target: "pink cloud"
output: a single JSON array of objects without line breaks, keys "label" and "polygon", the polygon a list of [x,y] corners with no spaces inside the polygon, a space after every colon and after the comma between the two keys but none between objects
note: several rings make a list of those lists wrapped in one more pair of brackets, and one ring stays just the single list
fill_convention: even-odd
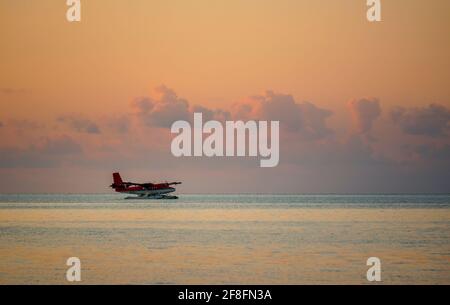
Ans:
[{"label": "pink cloud", "polygon": [[[14,181],[19,181],[28,173],[38,168],[48,180],[45,191],[75,191],[92,190],[105,191],[112,170],[130,171],[143,178],[151,177],[184,180],[183,190],[189,192],[215,191],[222,192],[323,192],[391,191],[397,185],[397,191],[448,191],[450,176],[449,142],[447,137],[409,137],[395,127],[395,123],[406,131],[424,134],[445,135],[448,109],[444,107],[430,107],[404,109],[396,113],[395,122],[374,129],[374,122],[381,118],[381,109],[378,99],[361,99],[350,102],[348,106],[352,114],[354,133],[337,133],[327,121],[333,113],[310,102],[299,102],[291,95],[270,91],[244,99],[225,109],[212,109],[203,105],[194,105],[171,89],[160,85],[148,96],[133,100],[131,106],[120,113],[107,113],[100,117],[88,118],[82,114],[65,117],[60,123],[68,127],[63,130],[38,122],[15,120],[14,125],[10,119],[0,130],[0,135],[4,139],[0,146],[0,170],[17,173]],[[172,137],[169,127],[176,120],[191,120],[194,112],[202,112],[205,120],[280,120],[280,163],[277,168],[261,170],[256,159],[244,158],[176,158],[171,155],[170,144]],[[78,189],[55,187],[57,177],[63,176],[69,165],[79,176],[75,178]],[[12,184],[8,181],[0,181],[0,191],[7,191]],[[378,142],[364,141],[369,134],[382,138]],[[102,132],[93,137],[89,133],[94,125]],[[388,157],[388,152],[399,150],[399,158]],[[31,175],[27,181],[43,184]],[[386,134],[391,135],[388,142]],[[18,128],[22,133],[18,137]]]},{"label": "pink cloud", "polygon": [[156,127],[169,128],[174,121],[179,120],[188,120],[190,117],[189,105],[188,101],[182,98],[178,97],[176,93],[171,89],[164,86],[160,86],[155,88],[152,96],[146,97],[138,98],[133,101],[132,106],[134,113],[141,121],[145,125],[151,127]]},{"label": "pink cloud", "polygon": [[375,98],[370,99],[362,98],[364,99],[353,100],[349,101],[347,105],[351,113],[354,129],[359,133],[366,135],[370,133],[375,120],[380,117],[381,113],[381,109],[380,105],[379,100]]},{"label": "pink cloud", "polygon": [[268,90],[265,94],[253,96],[242,102],[232,105],[232,118],[237,119],[246,120],[250,119],[257,120],[275,120],[280,121],[280,126],[285,130],[292,133],[296,133],[304,139],[319,139],[324,138],[332,134],[332,130],[327,127],[326,123],[326,119],[332,115],[332,112],[326,109],[323,109],[309,102],[296,102],[292,95],[274,93]]}]

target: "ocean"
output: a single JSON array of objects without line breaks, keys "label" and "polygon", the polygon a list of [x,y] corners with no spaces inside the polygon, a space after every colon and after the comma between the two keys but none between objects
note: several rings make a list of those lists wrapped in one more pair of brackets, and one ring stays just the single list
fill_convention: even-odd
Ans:
[{"label": "ocean", "polygon": [[78,257],[81,262],[81,284],[371,284],[367,279],[367,259],[374,256],[381,260],[381,284],[450,284],[450,194],[350,195],[180,195],[179,200],[124,200],[121,194],[0,194],[0,284],[70,284],[66,279],[68,257]]}]

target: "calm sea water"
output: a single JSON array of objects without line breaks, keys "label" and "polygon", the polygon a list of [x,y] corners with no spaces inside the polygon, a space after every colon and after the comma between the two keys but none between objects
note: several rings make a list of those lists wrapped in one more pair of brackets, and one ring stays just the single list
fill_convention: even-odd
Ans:
[{"label": "calm sea water", "polygon": [[66,260],[70,257],[80,257],[82,264],[82,283],[157,284],[165,283],[174,284],[293,284],[366,283],[366,259],[373,256],[379,257],[382,263],[382,283],[399,283],[450,284],[450,195],[181,195],[179,200],[124,200],[123,196],[115,194],[91,194],[4,195],[0,196],[0,283],[52,283],[65,284]]},{"label": "calm sea water", "polygon": [[227,195],[181,195],[178,200],[134,200],[124,199],[125,196],[116,194],[0,194],[0,209],[5,208],[120,208],[177,208],[253,208],[306,208],[310,207],[319,208],[450,208],[450,194],[426,194],[412,195],[408,194],[384,195],[314,195]]}]

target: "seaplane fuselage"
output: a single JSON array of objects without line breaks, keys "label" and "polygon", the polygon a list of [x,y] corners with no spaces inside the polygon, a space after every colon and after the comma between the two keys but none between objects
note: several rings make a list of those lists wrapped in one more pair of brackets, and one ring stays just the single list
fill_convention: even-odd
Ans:
[{"label": "seaplane fuselage", "polygon": [[112,187],[116,192],[136,195],[139,197],[151,198],[152,197],[159,198],[163,195],[171,193],[177,190],[173,187],[171,185],[181,184],[181,182],[176,182],[152,183],[144,183],[124,182],[121,177],[119,173],[113,173],[113,184],[109,187]]}]

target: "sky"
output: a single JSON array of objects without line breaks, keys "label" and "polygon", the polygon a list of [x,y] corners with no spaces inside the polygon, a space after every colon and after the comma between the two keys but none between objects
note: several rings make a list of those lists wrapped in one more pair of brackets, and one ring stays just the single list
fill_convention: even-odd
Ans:
[{"label": "sky", "polygon": [[[181,180],[180,193],[363,193],[450,192],[450,2],[446,0],[382,0],[382,22],[367,22],[365,0],[230,0],[226,1],[188,0],[111,0],[81,1],[81,22],[68,22],[65,15],[68,8],[65,1],[0,0],[0,140],[0,193],[31,192],[108,192],[112,171],[120,171],[127,180],[153,181]],[[280,164],[274,168],[260,168],[258,158],[175,158],[170,151],[171,138],[170,127],[175,120],[190,119],[198,111],[216,120],[280,120]]]}]

